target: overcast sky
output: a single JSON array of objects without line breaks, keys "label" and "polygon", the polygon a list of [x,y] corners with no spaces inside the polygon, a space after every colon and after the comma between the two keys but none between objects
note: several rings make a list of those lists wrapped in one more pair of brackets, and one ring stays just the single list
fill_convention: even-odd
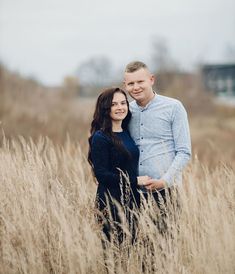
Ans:
[{"label": "overcast sky", "polygon": [[113,67],[118,68],[124,67],[126,63],[134,59],[138,59],[150,63],[152,50],[152,39],[156,36],[166,38],[172,56],[182,68],[193,68],[199,62],[220,62],[229,61],[228,48],[235,49],[235,0],[229,0],[133,0],[28,0],[0,0],[0,61],[8,66],[11,70],[16,70],[27,76],[32,76],[48,85],[56,85],[61,83],[64,76],[74,73],[81,63],[92,57],[101,55],[106,56],[113,62]]}]

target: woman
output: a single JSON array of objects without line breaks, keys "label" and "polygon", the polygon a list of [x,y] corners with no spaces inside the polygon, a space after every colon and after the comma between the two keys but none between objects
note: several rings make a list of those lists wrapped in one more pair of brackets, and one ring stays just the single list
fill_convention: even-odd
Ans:
[{"label": "woman", "polygon": [[[98,186],[96,198],[96,206],[101,214],[98,219],[102,224],[103,231],[109,241],[113,240],[120,244],[123,240],[124,233],[122,229],[121,220],[119,213],[121,208],[127,220],[133,241],[135,234],[135,225],[133,225],[133,220],[131,212],[135,207],[139,207],[140,201],[140,196],[138,192],[138,184],[142,184],[150,178],[147,176],[137,176],[138,172],[138,168],[139,152],[127,129],[131,116],[129,105],[125,92],[119,88],[109,88],[102,92],[98,97],[90,131],[88,160],[92,167],[96,178],[98,182]],[[126,174],[130,178],[126,181]]]}]

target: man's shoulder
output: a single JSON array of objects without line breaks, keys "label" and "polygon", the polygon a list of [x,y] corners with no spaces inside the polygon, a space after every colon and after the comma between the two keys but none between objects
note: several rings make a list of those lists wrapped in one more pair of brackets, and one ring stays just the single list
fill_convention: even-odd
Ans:
[{"label": "man's shoulder", "polygon": [[137,104],[135,100],[133,100],[129,103],[130,107],[138,106],[137,105]]},{"label": "man's shoulder", "polygon": [[167,103],[165,104],[170,104],[174,106],[175,105],[183,104],[178,99],[170,97],[163,95],[157,94],[157,98],[163,102]]},{"label": "man's shoulder", "polygon": [[131,112],[136,112],[134,111],[138,110],[138,106],[135,100],[133,100],[129,103],[129,107]]},{"label": "man's shoulder", "polygon": [[187,115],[187,112],[183,104],[180,100],[174,98],[161,95],[159,95],[160,100],[163,100],[159,103],[164,106],[165,110],[166,109],[171,113],[171,118],[173,119],[172,117],[175,117],[175,115]]}]

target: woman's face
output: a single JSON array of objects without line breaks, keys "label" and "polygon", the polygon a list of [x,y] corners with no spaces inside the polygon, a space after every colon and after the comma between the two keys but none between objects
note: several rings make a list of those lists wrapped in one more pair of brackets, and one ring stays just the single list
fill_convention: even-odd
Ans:
[{"label": "woman's face", "polygon": [[125,95],[119,92],[116,92],[113,97],[110,114],[112,121],[121,121],[127,116],[128,112],[128,108],[127,101]]}]

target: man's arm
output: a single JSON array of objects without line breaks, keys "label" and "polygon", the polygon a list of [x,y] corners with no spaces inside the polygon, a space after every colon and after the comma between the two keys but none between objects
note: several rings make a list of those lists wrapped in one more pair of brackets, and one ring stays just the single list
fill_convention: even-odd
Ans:
[{"label": "man's arm", "polygon": [[174,141],[175,149],[175,157],[172,163],[164,175],[159,179],[152,179],[146,182],[145,187],[149,190],[158,190],[162,189],[166,187],[171,187],[175,183],[177,184],[176,180],[177,176],[181,173],[183,169],[191,158],[191,141],[188,120],[186,111],[181,102],[177,101],[177,103],[172,114],[172,121],[171,119],[172,127],[172,132]]},{"label": "man's arm", "polygon": [[172,163],[165,174],[163,175],[161,179],[165,181],[168,187],[172,186],[175,182],[175,181],[177,174],[181,173],[183,169],[189,161],[191,157],[191,141],[189,127],[188,119],[186,111],[181,102],[177,101],[177,103],[174,109],[172,117],[172,130],[175,148],[175,157]]}]

